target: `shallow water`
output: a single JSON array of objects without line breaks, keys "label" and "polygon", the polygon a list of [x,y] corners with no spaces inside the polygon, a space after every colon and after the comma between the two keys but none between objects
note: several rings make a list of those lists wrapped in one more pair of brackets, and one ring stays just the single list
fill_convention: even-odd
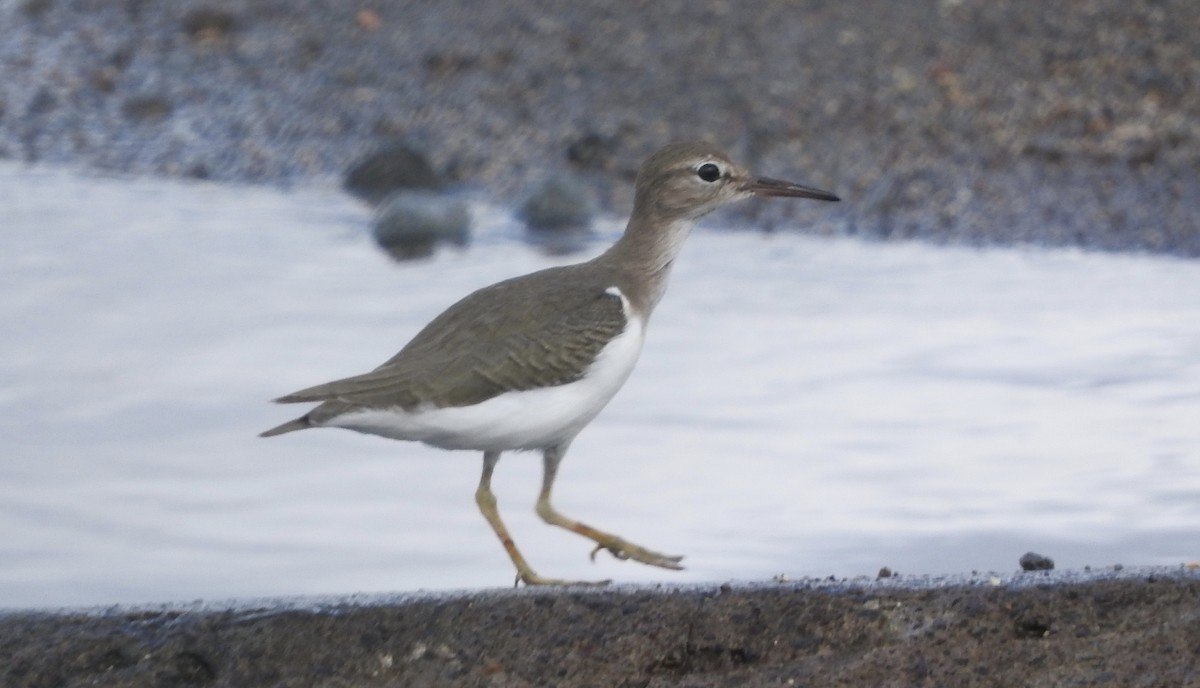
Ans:
[{"label": "shallow water", "polygon": [[[982,251],[701,229],[690,240],[652,325],[638,371],[605,412],[576,440],[561,471],[555,500],[561,511],[655,549],[688,555],[681,573],[588,556],[588,542],[540,523],[532,510],[541,470],[536,454],[507,454],[494,482],[502,511],[533,566],[546,575],[631,581],[714,581],[786,575],[872,575],[883,565],[905,573],[1010,570],[1027,549],[1053,556],[1059,566],[1180,563],[1200,554],[1200,263],[1167,258],[1024,249]],[[474,506],[479,457],[327,429],[259,440],[256,433],[302,412],[266,400],[301,387],[370,369],[395,352],[425,321],[472,288],[567,259],[545,257],[519,241],[517,229],[496,209],[477,205],[478,247],[420,263],[396,265],[374,248],[366,233],[367,212],[332,189],[286,191],[83,176],[60,170],[0,164],[0,438],[0,606],[69,605],[510,585],[511,565]]]}]

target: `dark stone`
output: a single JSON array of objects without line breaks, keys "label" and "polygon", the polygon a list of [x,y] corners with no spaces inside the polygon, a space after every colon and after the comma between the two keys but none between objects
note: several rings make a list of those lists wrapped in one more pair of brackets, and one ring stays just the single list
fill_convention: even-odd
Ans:
[{"label": "dark stone", "polygon": [[1049,621],[1036,617],[1031,618],[1022,618],[1017,620],[1014,625],[1014,632],[1016,637],[1024,639],[1043,639],[1049,636],[1052,631],[1052,625]]},{"label": "dark stone", "polygon": [[614,167],[616,154],[616,144],[614,139],[590,131],[568,145],[566,155],[568,161],[582,169],[597,170],[607,170]]},{"label": "dark stone", "polygon": [[188,167],[185,175],[193,179],[206,180],[211,178],[211,172],[206,164],[202,162],[198,162]]},{"label": "dark stone", "polygon": [[220,41],[225,40],[236,27],[236,20],[234,16],[226,11],[212,7],[201,7],[191,11],[185,15],[182,21],[182,29],[190,39],[197,42]]},{"label": "dark stone", "polygon": [[127,99],[122,106],[122,112],[127,118],[137,121],[163,120],[172,112],[172,105],[165,97],[154,95],[152,96],[137,96]]},{"label": "dark stone", "polygon": [[1060,137],[1047,134],[1042,134],[1034,137],[1022,147],[1022,154],[1033,157],[1048,163],[1061,163],[1067,155],[1067,145]]},{"label": "dark stone", "polygon": [[549,178],[537,186],[522,205],[518,212],[519,217],[524,221],[529,229],[543,231],[564,231],[589,227],[596,210],[596,201],[589,188],[580,179],[568,174],[564,174]]},{"label": "dark stone", "polygon": [[460,201],[425,191],[398,191],[387,198],[381,205],[373,223],[373,235],[378,244],[396,259],[401,260],[428,257],[439,243],[449,243],[460,247],[467,245],[470,228],[470,216],[465,204]]},{"label": "dark stone", "polygon": [[447,79],[476,68],[480,63],[481,59],[477,56],[454,51],[439,51],[427,55],[424,60],[424,67],[431,77],[437,79]]},{"label": "dark stone", "polygon": [[134,666],[137,662],[124,647],[98,647],[91,648],[75,657],[73,659],[71,668],[81,673],[90,674],[102,674],[109,673]]},{"label": "dark stone", "polygon": [[595,198],[588,186],[572,175],[564,174],[547,179],[537,185],[518,210],[518,217],[524,221],[529,232],[530,241],[551,255],[563,255],[577,252],[587,246],[592,236],[590,229],[597,206]]},{"label": "dark stone", "polygon": [[115,67],[109,66],[105,66],[92,71],[90,77],[91,85],[98,91],[105,93],[110,93],[114,91],[119,73]]},{"label": "dark stone", "polygon": [[53,4],[52,0],[25,0],[20,7],[20,11],[26,16],[30,18],[36,18],[40,17],[50,10]]},{"label": "dark stone", "polygon": [[163,684],[184,686],[205,685],[213,682],[217,678],[211,662],[199,653],[191,651],[185,651],[176,654],[168,669],[161,677]]},{"label": "dark stone", "polygon": [[393,142],[382,147],[353,165],[347,173],[342,186],[350,193],[374,205],[380,204],[393,192],[406,189],[440,190],[445,185],[426,157],[403,142]]},{"label": "dark stone", "polygon": [[27,110],[29,116],[36,116],[48,113],[58,107],[58,98],[46,88],[43,87],[36,92],[29,104]]},{"label": "dark stone", "polygon": [[1019,558],[1019,563],[1023,571],[1047,571],[1054,569],[1054,563],[1052,559],[1043,555],[1033,552],[1028,552]]},{"label": "dark stone", "polygon": [[297,48],[297,65],[301,67],[307,67],[318,60],[325,53],[325,45],[320,39],[314,36],[308,36],[299,41]]}]

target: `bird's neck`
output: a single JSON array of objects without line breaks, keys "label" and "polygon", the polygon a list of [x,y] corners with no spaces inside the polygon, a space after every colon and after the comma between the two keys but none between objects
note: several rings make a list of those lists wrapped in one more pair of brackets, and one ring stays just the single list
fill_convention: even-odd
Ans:
[{"label": "bird's neck", "polygon": [[664,218],[649,216],[635,212],[621,238],[596,260],[609,265],[625,276],[630,299],[646,318],[664,295],[671,268],[696,220],[689,218]]}]

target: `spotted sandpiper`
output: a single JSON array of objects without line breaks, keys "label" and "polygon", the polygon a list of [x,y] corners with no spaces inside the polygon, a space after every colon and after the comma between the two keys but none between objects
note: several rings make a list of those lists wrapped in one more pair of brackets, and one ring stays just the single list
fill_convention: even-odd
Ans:
[{"label": "spotted sandpiper", "polygon": [[542,270],[485,287],[463,298],[429,323],[397,355],[369,373],[314,386],[276,399],[281,403],[320,402],[305,415],[262,433],[265,437],[313,427],[338,427],[400,440],[420,441],[439,448],[483,451],[483,469],[475,500],[516,567],[518,583],[560,585],[585,583],[541,577],[526,562],[501,520],[489,482],[502,451],[539,449],[543,455],[543,481],[535,509],[544,521],[579,534],[597,543],[591,557],[603,549],[618,557],[668,569],[682,569],[680,556],[663,555],[560,514],[551,504],[551,491],[560,462],[574,437],[596,416],[626,381],[639,355],[649,317],[665,291],[670,269],[692,227],[701,216],[727,203],[752,196],[794,197],[838,201],[834,194],[792,183],[752,175],[707,142],[683,142],[666,146],[646,159],[637,177],[633,212],[623,236],[603,254],[584,263]]}]

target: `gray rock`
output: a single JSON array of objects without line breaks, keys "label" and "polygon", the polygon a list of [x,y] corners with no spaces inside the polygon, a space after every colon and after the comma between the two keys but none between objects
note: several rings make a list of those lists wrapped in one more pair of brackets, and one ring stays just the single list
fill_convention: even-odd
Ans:
[{"label": "gray rock", "polygon": [[519,210],[519,216],[526,224],[529,229],[543,231],[555,231],[588,228],[596,211],[596,200],[590,188],[574,175],[562,174],[547,179],[537,185]]},{"label": "gray rock", "polygon": [[398,191],[389,196],[380,206],[373,223],[373,235],[377,243],[395,259],[404,260],[426,257],[432,254],[438,243],[449,243],[459,247],[467,245],[470,231],[470,215],[465,204],[461,201],[426,191]]},{"label": "gray rock", "polygon": [[518,210],[518,217],[525,222],[531,241],[550,254],[560,255],[576,252],[586,246],[590,238],[592,220],[597,211],[597,202],[590,188],[581,179],[569,174],[563,174],[545,180],[536,186]]},{"label": "gray rock", "polygon": [[1054,569],[1054,563],[1052,559],[1043,555],[1033,552],[1028,552],[1020,558],[1019,563],[1023,571],[1048,571]]},{"label": "gray rock", "polygon": [[441,190],[445,183],[435,171],[425,155],[401,141],[395,141],[382,147],[353,165],[347,172],[343,186],[349,193],[378,206],[394,192],[407,189]]}]

